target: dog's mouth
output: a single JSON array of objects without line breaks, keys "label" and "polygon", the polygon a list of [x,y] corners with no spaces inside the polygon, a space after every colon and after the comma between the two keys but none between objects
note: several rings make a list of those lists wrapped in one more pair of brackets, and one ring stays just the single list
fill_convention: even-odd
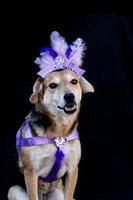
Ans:
[{"label": "dog's mouth", "polygon": [[73,114],[77,109],[77,105],[72,103],[68,103],[70,104],[67,104],[63,107],[58,106],[58,108],[64,110],[65,113],[68,114]]}]

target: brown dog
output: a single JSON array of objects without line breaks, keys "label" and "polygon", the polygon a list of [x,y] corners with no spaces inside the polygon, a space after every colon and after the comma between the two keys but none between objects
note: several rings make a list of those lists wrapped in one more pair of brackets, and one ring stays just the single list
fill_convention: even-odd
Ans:
[{"label": "brown dog", "polygon": [[[56,138],[67,138],[72,132],[76,131],[77,127],[77,120],[80,109],[80,104],[82,96],[82,93],[94,92],[93,86],[86,80],[83,77],[79,78],[75,73],[70,70],[66,69],[67,70],[55,71],[51,72],[44,78],[38,77],[33,87],[33,93],[30,97],[30,102],[35,104],[35,109],[29,113],[29,115],[25,118],[29,125],[29,130],[33,137],[43,137],[51,139]],[[22,146],[19,153],[19,166],[24,174],[25,181],[28,195],[26,193],[22,188],[18,186],[14,186],[9,189],[8,196],[8,200],[73,200],[73,197],[77,181],[78,173],[78,166],[81,156],[81,149],[79,137],[74,139],[63,142],[63,151],[65,156],[60,167],[57,171],[56,175],[56,179],[49,182],[43,180],[42,177],[47,177],[56,162],[55,159],[55,152],[57,152],[58,147],[53,143],[41,145]],[[26,138],[26,129],[22,126],[20,130],[20,134],[23,139]],[[65,183],[63,183],[62,178],[65,177]]]}]

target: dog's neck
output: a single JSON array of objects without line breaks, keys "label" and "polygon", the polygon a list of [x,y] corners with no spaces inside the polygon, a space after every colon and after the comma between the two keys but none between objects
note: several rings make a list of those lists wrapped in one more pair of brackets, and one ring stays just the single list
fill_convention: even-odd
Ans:
[{"label": "dog's neck", "polygon": [[77,119],[79,111],[79,109],[74,114],[70,115],[63,116],[53,115],[50,113],[44,108],[40,107],[40,105],[36,105],[35,109],[31,112],[28,118],[29,121],[31,126],[31,130],[34,135],[39,136],[44,136],[44,135],[48,137],[64,137],[70,134],[73,130],[77,128]]}]

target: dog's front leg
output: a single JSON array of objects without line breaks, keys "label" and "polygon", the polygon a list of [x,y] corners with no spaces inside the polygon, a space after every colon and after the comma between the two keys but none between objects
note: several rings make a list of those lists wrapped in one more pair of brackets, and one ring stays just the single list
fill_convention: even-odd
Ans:
[{"label": "dog's front leg", "polygon": [[24,170],[24,174],[26,186],[27,191],[29,198],[29,200],[38,200],[38,179],[37,175],[33,172],[31,172]]},{"label": "dog's front leg", "polygon": [[65,186],[65,200],[73,200],[73,197],[77,181],[78,175],[78,167],[74,168],[76,169],[71,170],[71,172],[68,172],[67,177],[66,175]]}]

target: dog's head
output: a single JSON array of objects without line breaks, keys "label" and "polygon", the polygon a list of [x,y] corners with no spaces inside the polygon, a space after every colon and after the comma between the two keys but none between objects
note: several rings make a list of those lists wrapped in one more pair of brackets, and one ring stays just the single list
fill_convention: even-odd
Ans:
[{"label": "dog's head", "polygon": [[82,65],[82,59],[86,48],[85,44],[81,38],[76,39],[73,43],[69,46],[63,37],[59,35],[59,33],[55,31],[50,36],[52,48],[45,48],[41,49],[40,53],[40,57],[35,60],[35,63],[39,65],[40,70],[38,74],[40,76],[35,83],[33,89],[33,93],[30,98],[30,102],[40,105],[42,110],[43,108],[52,114],[57,115],[57,114],[68,115],[76,113],[79,111],[80,104],[82,96],[82,93],[93,92],[94,90],[93,86],[86,80],[83,77],[84,70],[79,67]]},{"label": "dog's head", "polygon": [[34,104],[40,104],[49,112],[54,115],[60,114],[63,115],[71,115],[79,111],[81,99],[82,97],[82,93],[94,92],[94,88],[93,87],[86,79],[82,77],[80,78],[73,72],[69,70],[64,70],[60,71],[56,71],[49,74],[47,76],[45,79],[40,77],[38,78],[37,79],[33,87],[33,92],[31,96],[30,97],[30,102]]}]

